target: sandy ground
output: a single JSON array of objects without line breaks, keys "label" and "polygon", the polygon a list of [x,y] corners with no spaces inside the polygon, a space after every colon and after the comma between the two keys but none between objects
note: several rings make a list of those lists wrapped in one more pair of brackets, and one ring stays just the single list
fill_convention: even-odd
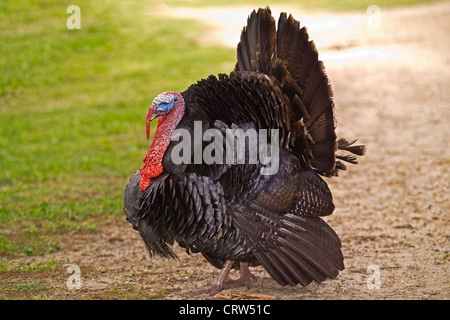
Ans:
[{"label": "sandy ground", "polygon": [[[366,12],[332,14],[324,12],[306,12],[296,8],[286,8],[309,27],[310,36],[316,43],[334,88],[338,125],[338,135],[358,139],[367,146],[367,153],[358,166],[352,166],[338,178],[327,179],[334,196],[336,209],[332,216],[325,219],[336,231],[342,240],[346,268],[336,279],[304,287],[281,287],[260,267],[253,270],[258,279],[250,288],[224,292],[214,298],[271,299],[450,299],[449,272],[449,223],[450,105],[450,43],[447,38],[450,33],[450,1],[430,5],[381,11],[379,26],[367,22],[369,16]],[[12,264],[35,263],[53,259],[61,263],[57,272],[49,272],[45,290],[29,298],[68,299],[108,298],[206,299],[206,296],[195,297],[185,294],[189,290],[212,283],[219,273],[199,255],[189,256],[177,247],[180,260],[175,262],[162,259],[149,259],[139,235],[125,222],[103,228],[100,233],[87,235],[69,234],[60,244],[61,250],[43,257],[17,258]],[[218,39],[225,45],[235,45],[250,8],[237,8],[227,11],[207,11],[200,15],[216,26],[200,37],[202,41]],[[81,289],[68,290],[66,268],[72,264],[79,266],[81,273]],[[11,274],[4,280],[13,284],[19,280],[20,274]],[[188,16],[192,10],[180,9],[173,16]],[[39,275],[28,277],[46,277],[42,271]],[[232,271],[232,277],[237,277],[237,271]]]}]

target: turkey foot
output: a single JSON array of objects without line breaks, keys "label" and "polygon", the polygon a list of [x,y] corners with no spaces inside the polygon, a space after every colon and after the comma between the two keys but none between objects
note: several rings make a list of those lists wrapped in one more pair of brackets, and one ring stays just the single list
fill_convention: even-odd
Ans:
[{"label": "turkey foot", "polygon": [[240,278],[236,280],[231,280],[225,281],[234,263],[234,260],[227,260],[217,280],[216,284],[208,287],[202,288],[196,290],[190,291],[188,293],[197,295],[206,293],[212,296],[218,293],[223,290],[236,288],[241,286],[245,286],[249,287],[251,280],[256,280],[256,276],[255,276],[249,271],[248,262],[240,262]]}]

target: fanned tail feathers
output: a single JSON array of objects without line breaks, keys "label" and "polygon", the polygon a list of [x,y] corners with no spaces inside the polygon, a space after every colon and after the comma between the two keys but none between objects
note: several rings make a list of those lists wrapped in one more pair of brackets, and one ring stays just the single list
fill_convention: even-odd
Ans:
[{"label": "fanned tail feathers", "polygon": [[[322,61],[318,60],[318,52],[313,41],[310,41],[305,27],[300,27],[300,22],[285,13],[280,14],[277,29],[269,7],[251,13],[248,19],[247,26],[243,29],[240,42],[237,49],[237,63],[234,71],[251,71],[267,74],[271,79],[281,90],[286,104],[293,115],[290,119],[293,130],[290,137],[290,148],[321,174],[327,176],[336,175],[337,171],[346,168],[340,161],[336,162],[336,152],[338,148],[335,131],[336,123],[334,111],[333,92]],[[342,155],[337,158],[354,163],[357,157],[353,156],[342,159]],[[345,149],[359,156],[358,150],[352,151],[359,148]]]}]

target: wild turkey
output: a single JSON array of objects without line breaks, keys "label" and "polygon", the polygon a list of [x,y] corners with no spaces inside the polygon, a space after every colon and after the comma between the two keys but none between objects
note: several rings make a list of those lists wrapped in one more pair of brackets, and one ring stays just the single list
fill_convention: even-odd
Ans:
[{"label": "wild turkey", "polygon": [[[276,28],[270,9],[266,8],[251,13],[241,35],[237,50],[237,63],[233,72],[200,80],[182,93],[164,92],[155,98],[148,112],[146,120],[148,139],[151,121],[158,116],[158,126],[152,143],[144,160],[144,165],[131,177],[124,196],[124,210],[133,228],[139,231],[151,256],[177,257],[171,247],[175,241],[189,253],[201,253],[214,266],[222,269],[216,284],[193,292],[214,294],[224,289],[249,284],[252,277],[248,267],[261,264],[280,285],[307,285],[314,280],[319,283],[328,278],[335,278],[344,267],[339,236],[319,217],[331,214],[334,209],[332,196],[325,181],[319,175],[334,176],[346,166],[336,158],[357,164],[356,155],[364,155],[365,147],[343,139],[336,141],[334,106],[330,84],[313,42],[308,40],[307,32],[291,15],[281,14]],[[268,165],[259,159],[251,163],[249,154],[252,148],[249,139],[245,140],[246,153],[241,162],[225,162],[226,154],[236,161],[237,148],[225,149],[218,161],[206,163],[196,156],[206,150],[209,141],[198,142],[210,128],[223,134],[225,142],[227,130],[238,129],[243,130],[278,129],[278,139],[273,140],[276,131],[267,130],[267,138],[278,143],[278,171],[274,174],[261,174]],[[189,154],[183,154],[183,162],[173,160],[173,152],[184,140],[170,141],[175,129],[183,129],[194,137]],[[232,267],[239,269],[241,277],[234,281],[226,281],[229,272]],[[339,148],[345,153],[336,154]],[[200,135],[194,131],[200,129]]]}]

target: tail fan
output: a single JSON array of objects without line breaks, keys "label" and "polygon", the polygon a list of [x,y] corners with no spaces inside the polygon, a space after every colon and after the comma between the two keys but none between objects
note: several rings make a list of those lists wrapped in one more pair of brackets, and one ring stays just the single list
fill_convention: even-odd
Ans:
[{"label": "tail fan", "polygon": [[[318,52],[313,41],[310,41],[306,28],[300,26],[300,22],[285,13],[281,13],[276,27],[270,9],[266,7],[252,12],[248,19],[247,26],[242,30],[240,43],[237,48],[237,63],[234,71],[252,71],[266,74],[281,90],[287,105],[294,115],[289,119],[293,122],[290,127],[295,128],[295,132],[291,135],[291,147],[297,155],[301,156],[308,164],[322,174],[328,176],[335,174],[337,170],[346,167],[336,162],[336,152],[338,148],[337,137],[335,133],[336,124],[332,89],[322,61],[318,60]],[[348,158],[350,162],[354,162],[353,158]]]}]

